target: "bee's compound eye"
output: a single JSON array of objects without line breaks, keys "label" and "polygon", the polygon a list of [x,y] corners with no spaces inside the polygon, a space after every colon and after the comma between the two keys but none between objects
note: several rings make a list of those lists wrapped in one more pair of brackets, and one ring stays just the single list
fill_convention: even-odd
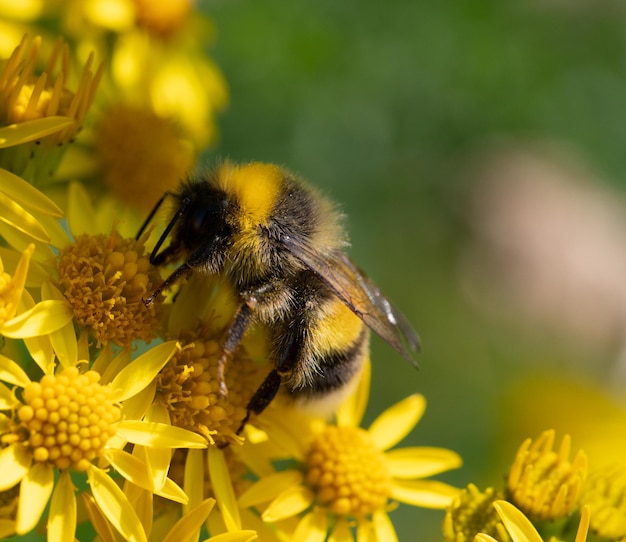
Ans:
[{"label": "bee's compound eye", "polygon": [[226,206],[221,202],[214,202],[209,205],[205,204],[201,206],[192,207],[188,211],[184,223],[187,230],[185,233],[194,236],[198,236],[205,237],[217,234],[222,231],[226,224],[225,215]]}]

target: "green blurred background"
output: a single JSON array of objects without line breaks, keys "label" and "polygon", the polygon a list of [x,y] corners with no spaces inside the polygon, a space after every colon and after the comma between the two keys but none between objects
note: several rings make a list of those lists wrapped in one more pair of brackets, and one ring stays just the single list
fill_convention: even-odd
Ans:
[{"label": "green blurred background", "polygon": [[[217,38],[209,51],[223,70],[230,87],[231,105],[220,121],[221,139],[210,155],[280,163],[310,180],[343,206],[352,238],[351,255],[401,308],[419,331],[424,344],[418,373],[380,339],[373,339],[373,390],[367,419],[409,394],[421,391],[429,403],[424,419],[402,445],[444,446],[460,452],[465,467],[440,478],[455,484],[498,485],[521,440],[553,425],[576,436],[578,417],[571,409],[569,387],[554,394],[553,409],[543,411],[553,390],[561,390],[561,380],[583,388],[597,382],[601,398],[619,357],[620,339],[595,344],[519,314],[514,302],[503,298],[499,314],[484,310],[468,295],[463,263],[467,248],[476,241],[468,210],[475,190],[475,159],[494,140],[559,142],[602,179],[617,198],[626,177],[626,75],[624,4],[607,0],[447,1],[329,1],[226,0],[199,4],[216,24]],[[402,505],[391,514],[401,541],[441,539],[442,511],[419,511]],[[522,407],[509,407],[516,385],[534,377],[549,383],[523,396]],[[580,390],[572,392],[584,404]]]}]

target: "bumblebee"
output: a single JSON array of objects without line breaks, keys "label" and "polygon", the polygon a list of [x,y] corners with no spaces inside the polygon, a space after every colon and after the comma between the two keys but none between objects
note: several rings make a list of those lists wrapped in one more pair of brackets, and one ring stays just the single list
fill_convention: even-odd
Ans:
[{"label": "bumblebee", "polygon": [[269,329],[273,368],[247,405],[247,415],[239,429],[243,428],[252,413],[259,414],[267,407],[281,387],[296,401],[314,405],[349,389],[368,354],[370,328],[416,366],[410,351],[419,349],[419,338],[402,314],[385,298],[377,287],[345,254],[347,239],[336,207],[302,180],[279,166],[261,163],[237,164],[223,162],[200,178],[184,182],[177,193],[164,195],[147,218],[138,235],[142,233],[166,197],[174,197],[175,211],[151,253],[150,260],[153,265],[182,262],[144,302],[148,306],[160,293],[194,271],[223,276],[239,295],[239,304],[224,342],[219,364],[221,389],[224,394],[223,367],[252,323],[262,323]]}]

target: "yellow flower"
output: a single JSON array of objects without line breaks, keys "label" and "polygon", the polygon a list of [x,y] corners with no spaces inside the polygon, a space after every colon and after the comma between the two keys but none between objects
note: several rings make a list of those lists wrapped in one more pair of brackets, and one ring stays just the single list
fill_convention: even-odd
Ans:
[{"label": "yellow flower", "polygon": [[443,532],[446,542],[472,542],[477,533],[481,532],[495,537],[502,542],[507,540],[506,531],[493,506],[494,501],[503,499],[502,493],[493,488],[489,488],[482,493],[474,484],[469,484],[467,488],[458,494],[448,508],[443,525]]},{"label": "yellow flower", "polygon": [[[543,539],[531,522],[523,513],[512,504],[503,500],[498,500],[493,503],[513,542],[543,542]],[[585,506],[581,512],[581,516],[576,535],[575,542],[586,542],[590,519],[590,512],[589,507]],[[478,542],[499,542],[491,536],[480,532],[475,539]],[[552,537],[548,540],[552,542],[556,542],[556,538]]]},{"label": "yellow flower", "polygon": [[581,500],[583,504],[589,506],[591,513],[590,528],[598,536],[606,539],[617,540],[626,540],[626,504],[624,497],[626,490],[626,470],[623,464],[618,466],[606,467],[592,473],[587,480]]},{"label": "yellow flower", "polygon": [[[69,49],[62,39],[58,40],[41,75],[36,75],[41,38],[29,39],[25,36],[0,70],[0,125],[8,126],[24,124],[37,119],[63,117],[71,121],[38,141],[38,145],[33,144],[23,145],[8,152],[0,152],[0,164],[15,173],[31,181],[36,181],[40,184],[54,173],[64,151],[63,144],[70,142],[81,128],[87,112],[93,100],[98,83],[102,73],[102,65],[92,73],[93,56],[89,57],[83,68],[77,90],[73,92],[66,87],[69,77]],[[59,62],[60,72],[56,73]]]},{"label": "yellow flower", "polygon": [[359,427],[369,388],[369,363],[358,391],[339,411],[336,426],[314,419],[309,426],[310,433],[306,431],[307,424],[290,419],[288,412],[270,413],[265,418],[268,439],[288,450],[298,463],[298,467],[263,476],[239,498],[240,507],[260,507],[264,521],[275,523],[298,514],[301,518],[292,536],[293,540],[317,539],[323,540],[328,534],[351,541],[350,526],[356,522],[357,540],[396,541],[395,531],[387,513],[393,501],[429,508],[445,508],[457,493],[457,489],[446,484],[424,478],[461,466],[461,459],[457,454],[445,449],[425,447],[390,449],[411,431],[424,412],[426,400],[420,395],[410,396],[382,413],[367,430]]},{"label": "yellow flower", "polygon": [[528,515],[538,519],[555,519],[567,516],[579,503],[583,485],[587,474],[587,457],[583,450],[579,450],[570,462],[569,458],[571,450],[571,438],[567,434],[563,439],[558,449],[554,451],[555,430],[543,432],[534,442],[528,438],[520,447],[507,477],[507,487],[513,503]]},{"label": "yellow flower", "polygon": [[196,273],[179,291],[169,313],[167,336],[181,341],[184,347],[159,374],[156,380],[156,402],[166,408],[173,424],[202,434],[211,442],[222,446],[229,443],[239,443],[242,439],[235,434],[246,415],[246,406],[271,369],[268,357],[267,337],[260,328],[247,333],[232,357],[220,368],[222,346],[237,306],[236,294],[228,283],[219,277],[207,277]]},{"label": "yellow flower", "polygon": [[[135,511],[113,479],[93,462],[97,459],[104,465],[110,465],[130,482],[155,494],[183,503],[188,502],[185,493],[169,479],[157,486],[153,483],[151,470],[145,462],[120,449],[127,442],[134,443],[136,447],[155,446],[160,449],[181,447],[200,448],[207,446],[204,439],[186,431],[158,424],[121,420],[120,403],[142,391],[150,382],[150,367],[161,368],[179,346],[175,343],[166,343],[140,356],[106,386],[100,382],[100,374],[92,369],[80,374],[78,367],[67,367],[54,374],[44,375],[40,381],[31,381],[19,365],[6,357],[0,357],[0,373],[7,384],[0,387],[3,411],[10,410],[11,416],[5,416],[0,425],[0,468],[4,474],[0,483],[0,492],[19,486],[19,494],[15,519],[15,532],[22,534],[34,529],[51,497],[48,519],[49,533],[55,533],[52,539],[72,539],[76,526],[76,505],[75,490],[70,477],[70,471],[86,474],[95,503],[103,515],[126,539],[145,540],[146,536]],[[55,471],[61,474],[55,484]]]},{"label": "yellow flower", "polygon": [[160,116],[149,108],[117,103],[105,108],[95,128],[95,147],[105,183],[119,200],[145,212],[149,211],[164,193],[175,189],[181,181],[192,169],[195,156],[193,144],[177,124],[172,119]]}]

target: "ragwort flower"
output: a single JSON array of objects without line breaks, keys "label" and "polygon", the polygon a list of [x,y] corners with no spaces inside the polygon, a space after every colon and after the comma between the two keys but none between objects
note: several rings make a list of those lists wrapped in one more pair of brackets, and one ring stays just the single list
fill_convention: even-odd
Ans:
[{"label": "ragwort flower", "polygon": [[[30,39],[25,36],[0,70],[0,125],[9,127],[22,125],[20,131],[32,141],[32,130],[42,124],[28,125],[33,121],[46,118],[55,121],[50,124],[57,128],[37,141],[14,148],[9,152],[0,152],[0,165],[30,181],[41,183],[53,174],[64,152],[63,144],[70,142],[81,128],[88,110],[94,98],[97,86],[102,73],[102,64],[94,73],[92,69],[93,55],[88,59],[83,68],[76,91],[68,90],[67,85],[69,78],[69,48],[62,39],[58,40],[41,74],[37,76],[41,38]],[[63,117],[62,126],[58,128],[58,117]],[[57,74],[57,64],[61,65]]]},{"label": "ragwort flower", "polygon": [[304,540],[309,535],[321,540],[328,535],[351,540],[350,527],[356,525],[357,540],[396,541],[395,531],[387,513],[394,501],[429,508],[445,508],[459,491],[445,483],[423,479],[461,465],[461,459],[457,454],[445,449],[425,447],[390,449],[411,431],[424,412],[426,400],[420,395],[412,395],[382,413],[367,430],[359,427],[369,387],[369,363],[358,391],[339,411],[336,425],[314,420],[309,426],[310,432],[303,432],[306,424],[295,422],[282,412],[274,417],[270,412],[266,418],[268,439],[290,451],[298,467],[271,474],[264,475],[239,498],[240,505],[261,508],[263,520],[274,523],[297,515],[301,518],[292,536],[292,540]]},{"label": "ragwort flower", "polygon": [[535,441],[528,439],[520,446],[507,478],[507,486],[511,502],[529,516],[541,520],[564,518],[579,504],[583,485],[587,475],[587,458],[585,452],[580,449],[570,461],[571,445],[571,438],[566,434],[557,450],[553,450],[555,435],[555,430],[543,432]]},{"label": "ragwort flower", "polygon": [[503,494],[492,487],[482,492],[473,484],[469,484],[466,489],[460,492],[454,499],[447,510],[443,525],[443,534],[447,542],[473,542],[475,535],[480,532],[494,537],[502,542],[508,541],[505,528],[493,505],[494,501],[503,499]]},{"label": "ragwort flower", "polygon": [[623,465],[607,467],[590,474],[585,485],[580,501],[590,508],[591,513],[590,528],[593,533],[602,538],[614,540],[626,540],[626,501],[624,497],[626,493],[626,471]]},{"label": "ragwort flower", "polygon": [[[51,502],[47,527],[61,539],[73,538],[76,525],[76,496],[69,472],[86,474],[94,501],[105,518],[127,539],[145,540],[145,534],[135,511],[110,475],[96,465],[96,460],[111,466],[133,484],[177,502],[188,502],[184,492],[169,479],[157,487],[153,483],[148,465],[119,448],[128,441],[140,446],[153,445],[162,448],[201,448],[206,446],[204,439],[180,429],[174,430],[160,425],[121,420],[120,401],[139,392],[151,382],[146,377],[131,379],[118,378],[104,386],[100,381],[100,374],[92,369],[82,373],[75,367],[67,367],[54,374],[46,374],[38,381],[31,381],[19,365],[6,357],[0,357],[0,374],[9,387],[2,385],[2,408],[12,413],[2,419],[0,439],[0,469],[4,473],[0,485],[0,492],[20,486],[15,515],[15,533],[22,534],[31,531],[37,524],[50,498]],[[164,365],[179,346],[175,343],[166,343],[135,359],[134,364],[143,370]],[[60,476],[55,484],[55,472]]]},{"label": "ragwort flower", "polygon": [[268,359],[267,337],[260,327],[246,334],[230,360],[222,360],[222,346],[237,306],[237,298],[230,285],[218,277],[206,277],[194,275],[187,284],[180,289],[169,314],[167,335],[182,342],[184,347],[159,374],[156,380],[156,401],[166,408],[173,424],[202,434],[211,442],[222,446],[229,443],[239,443],[242,439],[235,434],[247,414],[246,406],[271,369]]}]

